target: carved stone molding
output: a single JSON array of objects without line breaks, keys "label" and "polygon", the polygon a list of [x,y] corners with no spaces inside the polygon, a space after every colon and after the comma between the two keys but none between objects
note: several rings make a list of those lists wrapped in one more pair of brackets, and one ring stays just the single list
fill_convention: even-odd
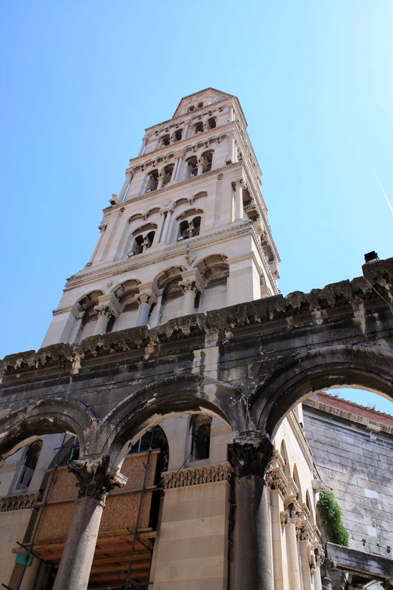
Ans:
[{"label": "carved stone molding", "polygon": [[296,526],[299,526],[301,522],[301,512],[302,514],[301,508],[297,500],[291,498],[289,502],[286,502],[285,506],[285,510],[280,513],[280,517],[282,526],[285,526],[293,522]]},{"label": "carved stone molding", "polygon": [[250,475],[255,476],[264,477],[266,469],[271,457],[273,450],[273,445],[267,437],[262,439],[246,439],[233,442],[229,447],[228,458],[238,479]]},{"label": "carved stone molding", "polygon": [[273,457],[268,466],[265,479],[267,484],[271,491],[278,491],[281,495],[283,499],[286,497],[288,489],[288,480],[284,472],[284,465],[283,461],[278,452],[274,450]]},{"label": "carved stone molding", "polygon": [[42,492],[35,492],[31,493],[17,494],[0,498],[0,512],[7,512],[19,510],[29,509],[33,508],[36,503],[40,500],[42,496]]},{"label": "carved stone molding", "polygon": [[69,471],[73,473],[77,478],[78,482],[76,485],[79,489],[78,498],[92,497],[104,506],[106,498],[109,492],[116,487],[122,487],[127,483],[127,478],[121,474],[119,470],[110,469],[109,464],[110,462],[109,455],[96,460],[83,460],[69,461],[68,466]]},{"label": "carved stone molding", "polygon": [[221,464],[201,466],[201,467],[182,469],[176,472],[166,472],[162,473],[161,485],[166,489],[170,489],[215,482],[226,481],[230,478],[233,472],[229,463],[225,463]]}]

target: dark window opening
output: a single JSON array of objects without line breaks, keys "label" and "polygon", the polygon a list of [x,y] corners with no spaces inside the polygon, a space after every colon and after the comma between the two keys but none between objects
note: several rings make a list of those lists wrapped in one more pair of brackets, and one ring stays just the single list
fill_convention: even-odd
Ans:
[{"label": "dark window opening", "polygon": [[161,146],[168,146],[170,143],[170,136],[168,135],[166,135],[161,138]]},{"label": "dark window opening", "polygon": [[178,240],[179,241],[191,238],[199,235],[200,229],[201,217],[197,216],[191,220],[184,220],[180,223],[179,227],[179,231]]},{"label": "dark window opening", "polygon": [[203,122],[199,122],[195,125],[194,130],[195,128],[195,134],[197,134],[203,132]]},{"label": "dark window opening", "polygon": [[197,176],[198,172],[197,158],[195,157],[193,157],[188,160],[187,173],[187,177],[190,177]]},{"label": "dark window opening", "polygon": [[191,461],[203,460],[209,458],[211,429],[211,417],[197,414],[199,415],[193,415],[190,421],[191,439],[191,455],[190,457]]},{"label": "dark window opening", "polygon": [[155,231],[151,231],[144,236],[142,234],[136,237],[132,249],[128,255],[129,257],[143,253],[149,248],[151,247],[154,240]]},{"label": "dark window opening", "polygon": [[150,173],[148,181],[146,188],[146,192],[150,192],[156,190],[158,185],[158,170],[155,170]]},{"label": "dark window opening", "polygon": [[43,444],[42,441],[38,441],[31,444],[28,448],[25,457],[24,463],[19,480],[16,487],[17,490],[26,489],[28,488],[31,482],[32,477],[38,461],[39,456],[41,452]]},{"label": "dark window opening", "polygon": [[209,130],[210,129],[216,128],[216,120],[215,118],[211,118],[208,121]]},{"label": "dark window opening", "polygon": [[194,111],[195,107],[194,106],[190,106],[189,108],[189,112],[190,112]]},{"label": "dark window opening", "polygon": [[171,181],[174,168],[174,164],[170,164],[172,165],[167,165],[162,174],[163,174],[163,186],[166,186]]},{"label": "dark window opening", "polygon": [[183,132],[182,128],[181,130],[176,131],[175,136],[176,141],[180,141],[182,138],[182,130]]},{"label": "dark window opening", "polygon": [[203,173],[208,172],[212,169],[212,166],[213,152],[206,152],[203,156]]},{"label": "dark window opening", "polygon": [[198,108],[202,108],[203,106],[203,102],[199,102],[198,104]]}]

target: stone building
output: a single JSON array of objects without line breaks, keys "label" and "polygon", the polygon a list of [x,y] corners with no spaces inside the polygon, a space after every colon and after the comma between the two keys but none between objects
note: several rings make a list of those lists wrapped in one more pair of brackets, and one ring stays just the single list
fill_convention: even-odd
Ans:
[{"label": "stone building", "polygon": [[[324,386],[335,358],[338,383],[360,384],[393,397],[391,374],[393,327],[385,302],[393,282],[393,261],[379,261],[364,270],[364,278],[305,294],[280,295],[277,286],[280,259],[271,232],[261,188],[261,172],[248,135],[246,119],[237,97],[210,88],[182,99],[171,119],[146,130],[139,156],[130,160],[119,196],[113,194],[101,220],[99,240],[87,265],[69,279],[40,350],[8,356],[1,363],[0,453],[5,461],[0,469],[0,528],[3,541],[0,551],[0,577],[6,587],[16,590],[127,588],[230,590],[322,590],[321,574],[326,548],[317,520],[316,501],[325,481],[334,488],[321,443],[316,401],[298,402]],[[390,556],[382,549],[369,579],[387,581]],[[322,349],[331,355],[315,378],[315,359],[323,357]],[[351,554],[340,558],[336,571],[346,572]],[[354,530],[354,547],[365,557]],[[380,541],[388,541],[386,525]]]}]

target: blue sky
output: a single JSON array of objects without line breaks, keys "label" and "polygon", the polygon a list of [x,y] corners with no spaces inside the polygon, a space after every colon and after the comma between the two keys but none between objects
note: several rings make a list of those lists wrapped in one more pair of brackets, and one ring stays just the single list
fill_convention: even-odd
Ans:
[{"label": "blue sky", "polygon": [[[191,3],[176,1],[142,3],[128,0],[90,1],[1,0],[1,148],[0,161],[2,208],[2,328],[0,357],[18,351],[39,348],[67,278],[86,264],[97,240],[101,211],[112,193],[119,193],[129,158],[138,154],[145,128],[171,117],[181,97],[210,86],[238,96],[249,123],[249,133],[263,172],[263,192],[268,207],[271,227],[282,259],[279,287],[284,294],[296,290],[306,291],[361,274],[364,253],[375,249],[381,258],[393,256],[393,217],[377,179],[393,204],[393,2],[389,0],[296,0],[235,2],[231,0]],[[392,404],[380,408],[393,413]],[[370,398],[355,398],[366,404]]]}]

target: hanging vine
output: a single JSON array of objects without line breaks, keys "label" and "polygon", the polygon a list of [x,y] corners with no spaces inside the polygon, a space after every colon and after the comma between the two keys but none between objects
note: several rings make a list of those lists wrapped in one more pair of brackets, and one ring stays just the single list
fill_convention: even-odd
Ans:
[{"label": "hanging vine", "polygon": [[339,504],[338,504],[332,491],[327,489],[325,489],[320,492],[317,505],[326,534],[329,541],[336,544],[347,547],[349,546],[349,535],[342,522],[342,513]]}]

